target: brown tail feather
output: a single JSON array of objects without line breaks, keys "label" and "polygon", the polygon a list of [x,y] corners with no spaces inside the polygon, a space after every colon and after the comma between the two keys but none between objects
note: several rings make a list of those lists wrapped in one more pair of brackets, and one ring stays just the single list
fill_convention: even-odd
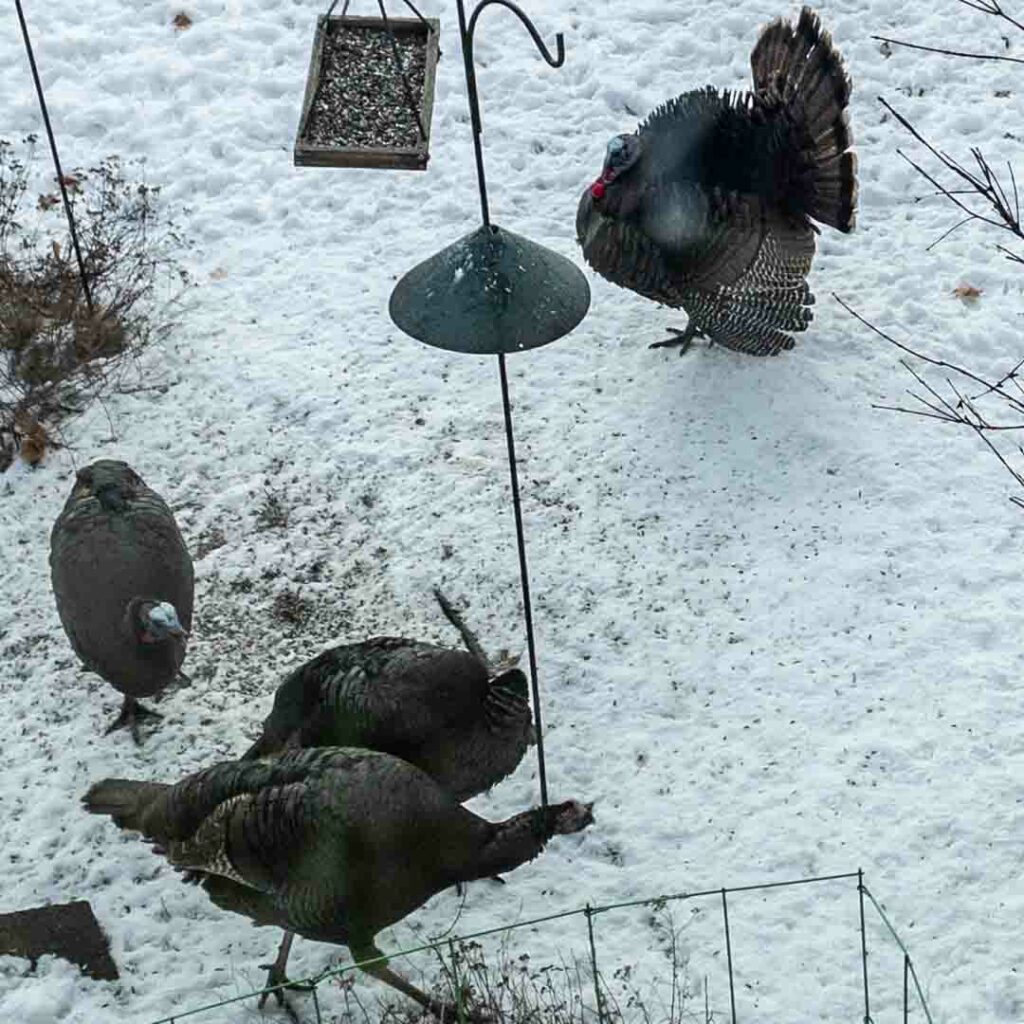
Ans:
[{"label": "brown tail feather", "polygon": [[784,104],[804,127],[809,138],[805,153],[810,171],[802,180],[798,200],[810,216],[843,232],[850,232],[855,224],[857,192],[856,163],[847,111],[852,85],[841,57],[817,16],[810,8],[803,7],[796,25],[778,18],[764,29],[750,57],[755,91],[766,102]]},{"label": "brown tail feather", "polygon": [[104,779],[91,787],[82,799],[85,808],[91,813],[109,815],[119,827],[144,832],[143,821],[145,813],[153,801],[169,787],[165,784],[141,782],[123,779]]}]

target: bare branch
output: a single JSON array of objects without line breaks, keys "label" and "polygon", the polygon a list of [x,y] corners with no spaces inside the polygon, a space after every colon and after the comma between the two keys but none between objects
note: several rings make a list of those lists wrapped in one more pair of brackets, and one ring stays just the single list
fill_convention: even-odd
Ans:
[{"label": "bare branch", "polygon": [[[976,172],[970,170],[926,140],[912,123],[883,98],[879,96],[879,102],[915,140],[919,142],[948,171],[968,187],[964,189],[947,187],[936,176],[899,149],[897,153],[923,178],[965,216],[931,243],[926,251],[931,249],[968,222],[977,221],[1007,232],[1024,241],[1024,232],[1020,219],[1020,199],[1013,166],[1008,161],[1009,188],[998,176],[982,152],[976,147],[971,148],[970,153],[977,167]],[[1024,263],[1024,257],[1001,245],[996,245],[997,249],[1013,262]],[[983,204],[982,210],[971,206],[967,200],[973,196]]]},{"label": "bare branch", "polygon": [[1000,18],[1004,20],[1018,29],[1024,32],[1024,25],[1007,14],[1003,10],[996,0],[958,0],[962,5],[979,12]]},{"label": "bare branch", "polygon": [[1024,58],[987,53],[978,53],[959,51],[946,48],[923,45],[881,36],[871,36],[872,39],[892,45],[949,56],[987,61],[998,61],[1024,64]]},{"label": "bare branch", "polygon": [[[1024,469],[1017,469],[992,439],[1004,433],[1024,431],[1024,390],[1019,379],[1024,360],[1020,359],[997,379],[989,380],[964,367],[930,355],[896,339],[859,314],[834,292],[831,296],[855,319],[885,341],[929,366],[945,371],[942,379],[953,400],[944,395],[915,367],[903,357],[899,362],[924,392],[907,391],[917,406],[873,404],[872,408],[919,416],[970,429],[998,460],[1019,486],[1024,487]],[[986,400],[1000,404],[1018,418],[1013,422],[994,422],[980,405]],[[968,381],[982,388],[976,395],[968,394],[961,381]],[[1024,497],[1013,495],[1011,500],[1024,509]],[[1024,464],[1024,448],[1017,444],[1016,449]]]}]

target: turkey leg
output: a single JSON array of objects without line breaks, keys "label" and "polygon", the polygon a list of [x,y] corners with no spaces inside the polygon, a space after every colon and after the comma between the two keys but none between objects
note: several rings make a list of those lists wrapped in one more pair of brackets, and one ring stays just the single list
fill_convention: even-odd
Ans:
[{"label": "turkey leg", "polygon": [[[443,1022],[456,1022],[460,1020],[459,1008],[455,1003],[445,1000],[434,999],[390,969],[386,956],[370,940],[353,945],[350,941],[349,948],[353,957],[362,970],[401,992],[421,1005]],[[470,1011],[463,1007],[462,1018],[472,1024],[491,1024],[491,1018],[478,1010]],[[368,960],[376,961],[369,963],[361,963]]]},{"label": "turkey leg", "polygon": [[673,337],[648,345],[652,349],[680,345],[679,356],[684,355],[690,348],[694,338],[706,338],[706,336],[691,320],[685,329],[667,328]]},{"label": "turkey leg", "polygon": [[133,697],[125,696],[119,715],[105,731],[105,735],[121,728],[128,728],[136,745],[141,743],[141,738],[138,727],[139,722],[145,719],[159,719],[163,717],[160,713],[142,705]]},{"label": "turkey leg", "polygon": [[279,1006],[283,1008],[293,1022],[299,1024],[299,1017],[285,996],[285,990],[308,991],[313,987],[307,983],[296,983],[289,980],[286,973],[286,966],[294,936],[293,932],[285,930],[277,957],[272,964],[259,965],[268,971],[264,989],[272,989],[272,991],[263,991],[259,998],[258,1007],[263,1008],[269,996],[273,996]]}]

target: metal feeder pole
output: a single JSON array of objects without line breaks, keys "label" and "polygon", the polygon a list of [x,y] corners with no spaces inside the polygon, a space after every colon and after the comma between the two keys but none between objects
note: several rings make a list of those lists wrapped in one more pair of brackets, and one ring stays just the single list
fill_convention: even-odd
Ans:
[{"label": "metal feeder pole", "polygon": [[565,62],[564,36],[556,34],[556,54],[549,52],[529,17],[511,0],[479,0],[468,15],[463,0],[456,1],[476,164],[482,225],[407,271],[392,292],[389,308],[393,321],[406,333],[423,342],[446,350],[497,356],[515,522],[537,750],[541,803],[547,808],[548,796],[535,639],[506,359],[507,353],[536,348],[559,339],[579,325],[589,307],[590,293],[585,276],[571,260],[491,222],[481,140],[482,125],[474,62],[474,35],[481,12],[495,3],[513,12],[523,24],[544,60],[556,69]]},{"label": "metal feeder pole", "polygon": [[[516,531],[526,633],[537,748],[540,791],[542,807],[548,807],[548,797],[536,652],[525,541],[506,362],[504,351],[497,354]],[[542,57],[552,67],[560,67],[565,61],[564,39],[561,33],[556,34],[556,56],[552,56],[529,17],[512,0],[481,0],[467,22],[463,0],[456,0],[471,120],[483,227],[491,228],[481,139],[482,127],[473,56],[473,38],[479,16],[488,5],[497,4],[514,12],[530,34]]]}]

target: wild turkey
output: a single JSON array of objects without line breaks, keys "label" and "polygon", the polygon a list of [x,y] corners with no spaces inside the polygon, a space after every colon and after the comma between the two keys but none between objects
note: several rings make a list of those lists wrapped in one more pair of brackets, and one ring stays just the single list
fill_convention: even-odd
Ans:
[{"label": "wild turkey", "polygon": [[179,676],[191,624],[193,601],[193,566],[169,506],[124,461],[100,460],[79,471],[71,494],[52,529],[50,559],[52,585],[61,622],[75,652],[88,670],[98,673],[125,696],[120,713],[106,732],[126,726],[139,743],[138,722],[142,717],[161,717],[138,703],[138,698],[156,695]]},{"label": "wild turkey", "polygon": [[265,719],[261,736],[243,756],[244,760],[276,754],[288,747],[355,746],[397,755],[427,772],[461,802],[483,792],[515,770],[533,738],[525,675],[514,667],[495,672],[477,640],[442,593],[435,591],[443,610],[461,632],[470,652],[453,650],[410,639],[381,637],[331,648],[290,673],[277,690],[270,715]]},{"label": "wild turkey", "polygon": [[609,142],[602,174],[582,195],[577,214],[577,236],[587,263],[610,281],[663,304],[684,309],[690,318],[685,331],[654,346],[680,344],[684,353],[695,335],[751,355],[774,355],[795,345],[790,333],[806,330],[814,300],[806,282],[815,248],[815,220],[847,233],[855,227],[856,167],[847,113],[851,84],[841,59],[815,13],[805,6],[795,27],[780,18],[764,28],[751,56],[754,93],[719,93],[711,87],[682,94],[657,108],[633,135],[619,135]]},{"label": "wild turkey", "polygon": [[[405,761],[383,753],[352,748],[321,748],[287,752],[277,759],[221,763],[187,777],[174,786],[109,778],[92,786],[82,801],[90,812],[110,815],[120,827],[140,831],[175,868],[200,873],[201,883],[217,906],[249,917],[257,926],[278,926],[287,930],[275,963],[270,966],[267,987],[289,984],[285,972],[292,931],[314,940],[347,945],[357,962],[381,956],[373,941],[379,930],[402,919],[449,885],[511,870],[538,855],[552,835],[578,832],[593,822],[590,806],[573,801],[527,811],[495,824],[472,814],[426,773]],[[449,1010],[394,973],[382,961],[365,969],[439,1015]]]}]

